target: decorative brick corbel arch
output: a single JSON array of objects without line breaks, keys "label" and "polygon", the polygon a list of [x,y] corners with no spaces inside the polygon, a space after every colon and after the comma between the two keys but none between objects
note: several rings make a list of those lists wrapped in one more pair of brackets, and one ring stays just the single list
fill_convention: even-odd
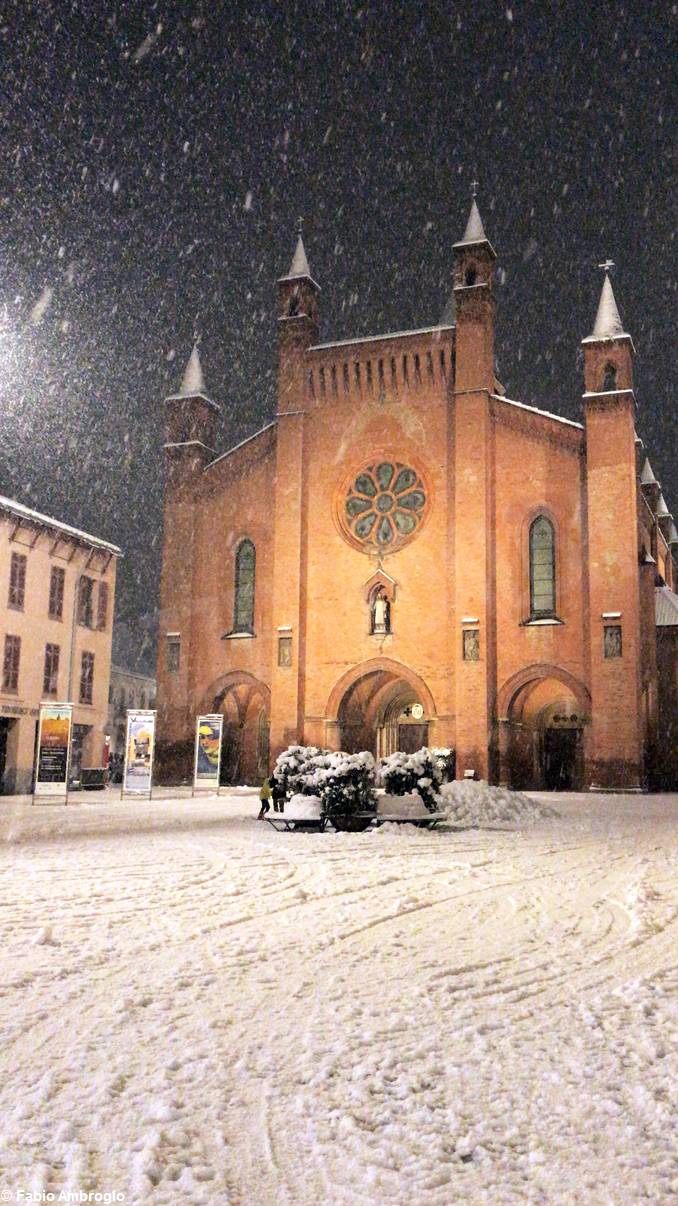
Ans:
[{"label": "decorative brick corbel arch", "polygon": [[526,667],[509,678],[500,689],[497,700],[498,715],[500,719],[507,719],[514,701],[519,692],[530,683],[535,683],[549,678],[557,680],[570,689],[575,696],[583,713],[591,709],[591,696],[588,687],[568,671],[560,667],[545,663],[539,663]]},{"label": "decorative brick corbel arch", "polygon": [[340,706],[347,692],[362,678],[369,674],[382,671],[392,674],[396,678],[402,679],[408,683],[418,695],[429,719],[437,717],[437,710],[432,694],[423,680],[405,665],[387,657],[377,657],[362,662],[346,671],[334,686],[329,697],[326,710],[326,719],[333,721],[338,721]]}]

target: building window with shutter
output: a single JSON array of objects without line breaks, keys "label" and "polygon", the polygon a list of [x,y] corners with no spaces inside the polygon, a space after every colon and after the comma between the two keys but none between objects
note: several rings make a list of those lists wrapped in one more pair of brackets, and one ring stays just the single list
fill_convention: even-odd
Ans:
[{"label": "building window with shutter", "polygon": [[52,566],[50,574],[49,613],[49,618],[59,620],[63,619],[63,608],[65,577],[65,571],[62,567]]},{"label": "building window with shutter", "polygon": [[102,630],[106,628],[108,616],[108,604],[109,590],[108,583],[100,580],[98,590],[97,623],[97,629]]},{"label": "building window with shutter", "polygon": [[85,704],[91,704],[93,699],[93,683],[94,661],[94,653],[84,651],[81,656],[81,667],[79,697],[79,702]]},{"label": "building window with shutter", "polygon": [[18,691],[18,687],[21,641],[21,637],[13,635],[5,635],[3,670],[3,690],[13,692]]},{"label": "building window with shutter", "polygon": [[8,606],[14,609],[23,610],[25,598],[26,565],[27,559],[24,554],[12,553],[11,559],[8,601]]},{"label": "building window with shutter", "polygon": [[239,545],[236,553],[235,568],[235,587],[233,632],[254,633],[254,610],[255,570],[256,556],[255,547],[251,540],[245,539]]},{"label": "building window with shutter", "polygon": [[56,696],[58,692],[58,678],[60,651],[60,647],[52,643],[47,643],[45,649],[45,657],[43,683],[43,695],[47,697]]},{"label": "building window with shutter", "polygon": [[94,580],[84,575],[79,579],[78,594],[78,624],[85,627],[93,628],[93,607],[94,585]]},{"label": "building window with shutter", "polygon": [[556,603],[555,584],[555,538],[553,524],[545,515],[539,515],[530,526],[529,541],[530,588],[530,614],[532,619],[554,616]]}]

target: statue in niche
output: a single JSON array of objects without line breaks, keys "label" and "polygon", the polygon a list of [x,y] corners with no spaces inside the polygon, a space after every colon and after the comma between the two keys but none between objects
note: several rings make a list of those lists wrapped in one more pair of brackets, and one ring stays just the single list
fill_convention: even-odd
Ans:
[{"label": "statue in niche", "polygon": [[384,635],[390,633],[390,603],[385,593],[381,590],[376,596],[372,605],[372,633]]}]

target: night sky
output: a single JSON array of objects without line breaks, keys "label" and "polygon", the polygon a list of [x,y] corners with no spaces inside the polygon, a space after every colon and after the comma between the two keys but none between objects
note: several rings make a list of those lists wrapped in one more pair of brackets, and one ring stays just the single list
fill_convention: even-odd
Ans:
[{"label": "night sky", "polygon": [[311,270],[321,286],[322,339],[430,325],[438,321],[451,286],[453,242],[462,236],[474,177],[486,231],[498,254],[497,369],[510,397],[580,419],[582,386],[580,340],[592,327],[603,275],[595,266],[609,255],[618,264],[612,279],[622,317],[635,342],[638,426],[670,504],[678,511],[678,465],[672,355],[676,287],[672,85],[677,6],[643,3],[366,3],[148,3],[3,0],[0,17],[0,492],[119,543],[126,554],[119,575],[117,659],[152,667],[160,548],[162,398],[176,389],[197,334],[208,391],[224,408],[223,448],[259,427],[273,413],[275,382],[274,283],[289,267],[300,213]]}]

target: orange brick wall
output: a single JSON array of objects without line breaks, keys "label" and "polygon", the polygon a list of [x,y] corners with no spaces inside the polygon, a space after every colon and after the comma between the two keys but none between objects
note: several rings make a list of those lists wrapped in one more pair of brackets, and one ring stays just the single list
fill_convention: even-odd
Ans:
[{"label": "orange brick wall", "polygon": [[[488,278],[460,292],[456,327],[332,345],[315,345],[315,286],[306,285],[309,316],[285,316],[285,282],[280,282],[280,409],[274,425],[211,465],[202,454],[168,450],[158,691],[162,739],[191,744],[195,713],[210,708],[226,683],[259,684],[270,717],[271,759],[291,741],[338,747],[340,686],[374,670],[401,672],[426,700],[430,743],[456,746],[458,773],[469,767],[492,779],[505,778],[513,703],[536,684],[530,718],[549,706],[549,698],[572,700],[583,723],[584,783],[638,787],[657,725],[652,576],[638,568],[638,517],[645,506],[638,487],[630,359],[620,355],[620,391],[601,400],[593,395],[609,348],[586,347],[585,424],[569,424],[494,395],[491,282]],[[382,559],[353,547],[340,530],[336,512],[350,477],[371,458],[408,462],[422,475],[431,504],[427,519],[410,543]],[[529,624],[529,525],[540,512],[550,517],[556,534],[557,623]],[[235,548],[245,535],[257,545],[255,636],[223,640],[232,625]],[[390,635],[370,635],[366,584],[380,566],[396,582]],[[621,611],[623,658],[602,659],[602,612]],[[166,631],[182,631],[181,673],[166,674],[162,641]],[[461,654],[464,619],[480,629],[480,661],[464,662]],[[292,637],[292,665],[278,666],[279,634]],[[521,757],[531,757],[526,728]]]}]

